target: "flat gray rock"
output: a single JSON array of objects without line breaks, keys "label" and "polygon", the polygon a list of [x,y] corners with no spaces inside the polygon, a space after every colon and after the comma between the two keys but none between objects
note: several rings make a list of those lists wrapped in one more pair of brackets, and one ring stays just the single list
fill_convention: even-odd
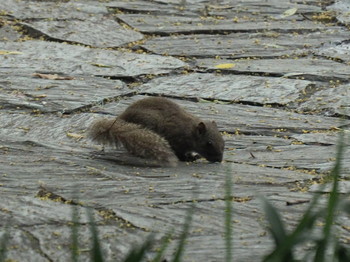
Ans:
[{"label": "flat gray rock", "polygon": [[323,81],[336,80],[347,81],[350,76],[349,65],[334,61],[320,58],[294,58],[296,59],[287,58],[285,59],[272,59],[234,60],[220,59],[222,60],[214,59],[198,59],[196,64],[200,67],[212,70],[218,70],[218,65],[227,63],[232,64],[231,68],[223,69],[219,69],[223,71],[230,71],[233,73],[254,73],[263,74],[266,76],[270,75],[287,77],[290,78],[304,79],[314,81]]},{"label": "flat gray rock", "polygon": [[349,64],[350,62],[350,41],[349,36],[347,40],[341,41],[337,41],[335,40],[330,43],[324,45],[314,50],[313,51],[314,54],[326,57],[335,59]]},{"label": "flat gray rock", "polygon": [[[316,5],[308,5],[304,3],[290,3],[290,1],[283,0],[275,3],[272,1],[265,2],[253,1],[248,2],[244,1],[236,1],[233,3],[226,1],[219,4],[218,1],[179,1],[175,0],[150,2],[146,1],[136,0],[124,2],[112,0],[107,3],[108,7],[117,9],[118,12],[133,13],[143,13],[157,15],[177,15],[193,17],[203,17],[207,16],[218,17],[218,19],[230,19],[245,20],[256,20],[257,18],[256,14],[260,14],[262,16],[269,16],[278,19],[293,19],[300,18],[300,13],[307,14],[320,12],[323,10]],[[298,11],[294,13],[296,14],[288,15],[283,14],[287,11],[294,8]]]},{"label": "flat gray rock", "polygon": [[[296,170],[300,169],[318,173],[322,173],[331,171],[334,165],[335,158],[336,146],[330,146],[290,145],[290,146],[253,148],[241,150],[237,150],[226,155],[228,160],[236,162],[269,167],[274,168],[285,168],[291,170]],[[343,162],[343,168],[342,174],[346,174],[350,169],[349,161],[350,159],[346,153]]]},{"label": "flat gray rock", "polygon": [[[315,184],[311,186],[310,187],[309,191],[311,192],[324,193],[328,193],[332,192],[333,188],[333,184],[329,183],[325,185],[321,185]],[[349,194],[350,192],[350,182],[348,181],[342,181],[339,185],[338,192],[342,194]]]},{"label": "flat gray rock", "polygon": [[321,112],[326,115],[330,116],[339,115],[343,115],[350,116],[350,100],[349,102],[350,94],[350,84],[343,84],[345,85],[334,86],[330,88],[317,92],[311,96],[308,100],[300,105],[301,110],[317,112]]},{"label": "flat gray rock", "polygon": [[52,39],[67,42],[79,43],[95,47],[116,47],[127,44],[127,43],[137,41],[142,39],[143,35],[137,32],[122,26],[115,21],[112,16],[95,15],[86,20],[50,20],[34,21],[26,23],[22,23],[21,25],[26,27],[30,31],[35,31],[35,32],[48,37]]},{"label": "flat gray rock", "polygon": [[68,1],[70,2],[62,1],[41,1],[9,0],[0,0],[1,9],[4,13],[17,19],[58,19],[62,20],[73,19],[88,19],[90,15],[95,15],[100,14],[104,15],[108,14],[108,10],[101,2],[88,0],[86,1]]},{"label": "flat gray rock", "polygon": [[0,69],[7,69],[11,68],[16,71],[24,70],[33,73],[58,73],[67,74],[71,76],[78,75],[89,75],[123,77],[136,77],[141,75],[169,73],[173,70],[184,67],[185,63],[178,59],[170,57],[166,57],[154,55],[138,54],[118,51],[99,49],[61,43],[38,41],[27,41],[23,42],[0,42],[0,49],[3,50],[19,52],[18,54],[0,55],[0,61],[1,65]]},{"label": "flat gray rock", "polygon": [[81,109],[92,104],[101,103],[106,99],[111,99],[118,96],[128,94],[132,91],[122,82],[118,80],[108,80],[101,77],[96,77],[80,76],[72,77],[68,76],[67,80],[61,80],[60,77],[64,79],[66,76],[50,74],[39,74],[39,76],[51,78],[47,79],[41,78],[34,74],[22,75],[10,75],[0,71],[1,80],[0,81],[0,99],[2,108],[21,109],[31,109],[35,111],[46,112],[53,112],[58,111],[64,113],[71,112],[75,110]]},{"label": "flat gray rock", "polygon": [[329,43],[331,37],[332,41],[343,40],[348,38],[348,32],[340,29],[331,29],[321,32],[299,34],[283,34],[275,32],[249,33],[236,33],[221,35],[198,34],[194,35],[179,35],[156,37],[147,41],[141,46],[157,54],[163,54],[181,56],[210,57],[244,58],[247,57],[267,57],[267,58],[302,54],[309,52],[312,47],[317,47],[325,43]]},{"label": "flat gray rock", "polygon": [[202,18],[197,18],[177,16],[161,16],[141,14],[120,14],[116,16],[129,25],[143,33],[162,35],[168,35],[172,33],[186,34],[211,33],[211,34],[229,32],[253,32],[271,30],[269,31],[284,32],[310,32],[327,28],[322,24],[309,21],[301,21],[297,23],[291,23],[287,21],[282,21],[274,20],[266,22],[262,21],[258,23],[254,21],[240,21],[236,23],[231,19],[223,20],[210,17]]},{"label": "flat gray rock", "polygon": [[192,74],[163,77],[155,79],[141,86],[140,89],[144,92],[151,94],[165,95],[180,97],[213,99],[217,100],[233,102],[245,102],[261,104],[276,104],[285,105],[289,103],[294,102],[300,97],[302,93],[313,85],[311,81],[289,79],[285,78],[236,75],[228,75],[206,74],[196,73]]},{"label": "flat gray rock", "polygon": [[[16,261],[54,262],[71,260],[71,210],[76,206],[80,220],[79,239],[80,261],[88,261],[92,241],[86,209],[91,208],[100,236],[105,261],[122,261],[130,249],[145,241],[150,234],[154,235],[156,243],[145,259],[149,261],[164,241],[163,237],[173,228],[174,235],[162,260],[172,261],[188,210],[194,209],[193,220],[186,243],[183,261],[225,261],[225,176],[232,178],[233,230],[233,253],[235,262],[260,261],[274,248],[273,239],[268,231],[259,196],[266,196],[279,211],[288,230],[294,229],[315,193],[320,201],[316,208],[321,210],[326,204],[330,187],[320,188],[311,184],[323,182],[334,164],[339,130],[344,129],[348,137],[350,123],[347,102],[350,76],[348,48],[347,9],[343,1],[336,1],[332,8],[316,0],[223,1],[207,0],[108,1],[76,0],[63,1],[15,0],[0,0],[0,186],[1,192],[0,213],[1,237],[7,225],[9,234],[7,260]],[[131,156],[124,148],[104,147],[92,143],[87,136],[87,131],[92,122],[101,117],[114,118],[135,101],[151,95],[168,97],[204,120],[215,120],[225,140],[224,162],[210,163],[204,159],[189,163],[180,162],[176,168],[162,167],[151,161]],[[338,213],[334,225],[337,239],[342,243],[348,243],[350,220],[342,213]],[[341,193],[348,193],[349,148],[344,154],[340,185]],[[294,250],[296,260],[303,261],[305,254],[311,250],[309,245],[302,245]],[[324,10],[336,10],[335,16],[343,23],[331,24],[326,19],[333,18]],[[322,227],[316,226],[316,233],[321,235]]]},{"label": "flat gray rock", "polygon": [[336,12],[336,16],[338,20],[342,23],[349,25],[350,23],[350,5],[349,1],[345,0],[336,0],[333,4],[327,7],[327,10]]},{"label": "flat gray rock", "polygon": [[0,23],[0,41],[16,41],[22,38],[23,36],[23,35],[16,31],[15,31],[13,27],[9,25],[3,25],[2,27]]}]

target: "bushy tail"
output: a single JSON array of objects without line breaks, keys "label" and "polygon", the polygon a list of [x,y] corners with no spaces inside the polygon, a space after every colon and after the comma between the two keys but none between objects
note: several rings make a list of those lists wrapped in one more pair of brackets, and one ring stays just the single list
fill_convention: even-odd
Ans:
[{"label": "bushy tail", "polygon": [[104,118],[96,121],[90,126],[88,133],[88,137],[99,144],[119,146],[121,144],[132,154],[141,157],[155,160],[163,165],[175,166],[178,160],[168,142],[162,137],[150,130],[146,129],[138,124],[130,123],[120,119],[108,119]]}]

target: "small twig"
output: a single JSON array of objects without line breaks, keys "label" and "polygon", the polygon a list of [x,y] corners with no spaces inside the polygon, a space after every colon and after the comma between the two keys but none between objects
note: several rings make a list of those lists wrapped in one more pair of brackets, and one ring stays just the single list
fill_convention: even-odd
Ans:
[{"label": "small twig", "polygon": [[305,203],[309,203],[311,201],[309,200],[298,200],[296,201],[287,201],[286,204],[288,206],[301,204]]}]

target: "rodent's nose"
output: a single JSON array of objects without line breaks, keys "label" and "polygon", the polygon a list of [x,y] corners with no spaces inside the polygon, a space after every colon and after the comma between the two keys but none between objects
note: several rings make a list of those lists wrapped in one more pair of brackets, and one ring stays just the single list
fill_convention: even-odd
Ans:
[{"label": "rodent's nose", "polygon": [[223,156],[214,156],[216,157],[211,157],[207,159],[208,161],[213,162],[222,162],[223,158]]}]

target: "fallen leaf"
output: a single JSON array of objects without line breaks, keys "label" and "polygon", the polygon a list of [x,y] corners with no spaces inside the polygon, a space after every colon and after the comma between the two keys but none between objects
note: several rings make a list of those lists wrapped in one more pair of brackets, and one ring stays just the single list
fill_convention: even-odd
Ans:
[{"label": "fallen leaf", "polygon": [[215,66],[216,68],[221,69],[229,69],[234,67],[236,65],[232,63],[226,63],[224,64],[220,64]]},{"label": "fallen leaf", "polygon": [[14,51],[12,51],[0,50],[0,55],[15,55],[22,54],[22,52]]},{"label": "fallen leaf", "polygon": [[294,15],[297,11],[299,9],[295,8],[290,8],[292,9],[289,9],[284,12],[283,13],[281,17],[285,18],[283,17],[288,17]]},{"label": "fallen leaf", "polygon": [[33,75],[34,77],[38,77],[43,79],[56,80],[73,80],[74,78],[70,76],[60,76],[56,74],[48,74],[34,73]]},{"label": "fallen leaf", "polygon": [[75,139],[78,141],[84,138],[84,136],[79,134],[67,132],[66,134],[68,138],[69,137]]},{"label": "fallen leaf", "polygon": [[113,66],[106,65],[95,63],[90,64],[97,67],[108,68],[112,68]]}]

